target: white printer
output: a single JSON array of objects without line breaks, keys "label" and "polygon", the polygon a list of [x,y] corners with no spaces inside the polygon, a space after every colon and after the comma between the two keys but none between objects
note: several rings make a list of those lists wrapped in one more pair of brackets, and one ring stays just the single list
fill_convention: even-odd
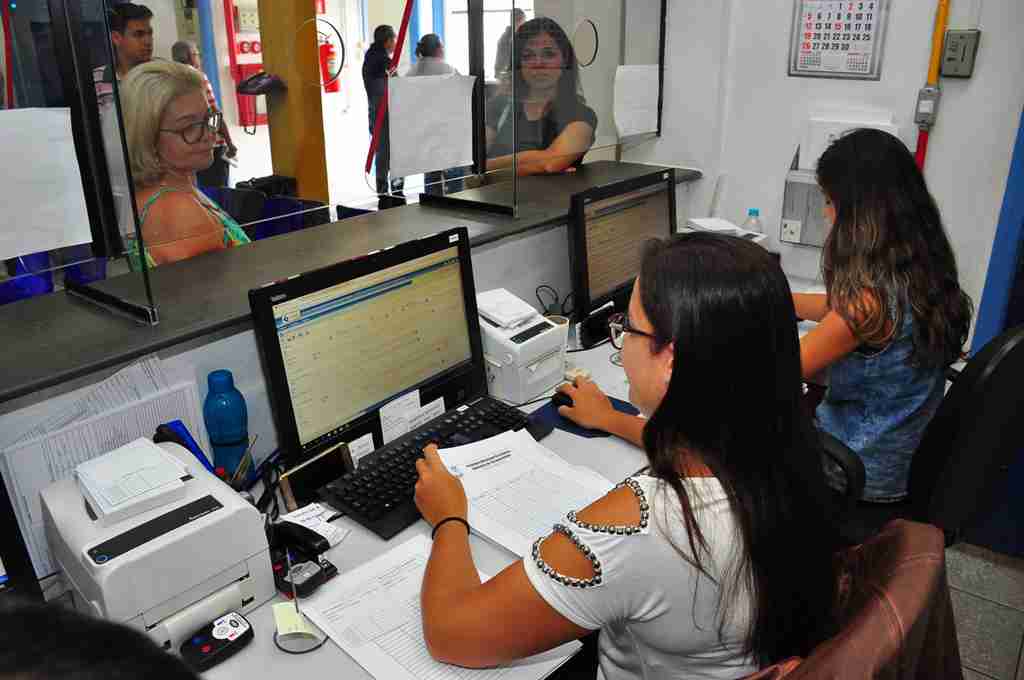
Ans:
[{"label": "white printer", "polygon": [[159,444],[183,469],[184,492],[176,491],[170,500],[127,517],[112,516],[105,521],[85,499],[80,483],[73,479],[58,481],[41,491],[44,526],[50,549],[75,595],[76,607],[89,613],[141,629],[162,647],[175,650],[194,631],[228,611],[249,612],[276,595],[262,514],[228,486],[207,471],[186,449],[171,443]]},{"label": "white printer", "polygon": [[530,306],[504,289],[496,289],[478,294],[477,299],[489,395],[513,404],[519,404],[540,396],[564,381],[565,356],[569,323],[558,323],[541,316]]}]

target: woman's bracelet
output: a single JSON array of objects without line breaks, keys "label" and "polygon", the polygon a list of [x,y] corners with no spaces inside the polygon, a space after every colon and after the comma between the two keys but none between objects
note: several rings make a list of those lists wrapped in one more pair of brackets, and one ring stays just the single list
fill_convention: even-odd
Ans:
[{"label": "woman's bracelet", "polygon": [[465,526],[468,535],[470,532],[470,526],[466,520],[460,517],[454,516],[449,516],[439,521],[433,528],[431,536],[432,540],[435,540],[438,529],[446,523],[451,522],[458,522]]}]

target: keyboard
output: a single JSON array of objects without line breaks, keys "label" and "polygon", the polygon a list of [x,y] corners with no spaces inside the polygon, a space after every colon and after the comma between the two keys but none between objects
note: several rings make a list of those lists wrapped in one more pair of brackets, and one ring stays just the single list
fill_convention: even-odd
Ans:
[{"label": "keyboard", "polygon": [[389,539],[417,521],[421,516],[413,500],[415,484],[418,478],[414,462],[423,456],[422,449],[432,441],[442,448],[462,445],[485,439],[503,432],[525,428],[535,439],[540,440],[552,431],[552,427],[534,421],[521,411],[490,397],[482,398],[444,414],[374,452],[361,461],[357,469],[334,480],[318,490],[319,496],[336,509],[344,512],[357,522],[384,539]]}]

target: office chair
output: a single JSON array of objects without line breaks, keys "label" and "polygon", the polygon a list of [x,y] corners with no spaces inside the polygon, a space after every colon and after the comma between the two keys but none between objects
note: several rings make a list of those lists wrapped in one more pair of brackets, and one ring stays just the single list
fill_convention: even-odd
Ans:
[{"label": "office chair", "polygon": [[796,680],[827,678],[834,680],[866,680],[874,678],[897,680],[963,680],[955,625],[945,568],[944,537],[940,530],[931,525],[895,520],[864,544],[845,549],[837,554],[838,595],[832,609],[841,629],[837,634],[815,647],[806,659],[790,658],[747,676],[743,680]]},{"label": "office chair", "polygon": [[[997,497],[998,483],[1005,478],[1011,464],[1024,445],[1024,391],[1020,387],[1024,374],[1024,324],[1001,334],[970,359],[961,372],[950,371],[951,385],[913,455],[909,474],[907,499],[895,504],[858,504],[842,532],[849,543],[860,543],[892,519],[903,518],[935,525],[945,532],[946,546],[957,543],[965,529],[989,510]],[[838,441],[831,445],[846,448]]]},{"label": "office chair", "polygon": [[214,201],[237,222],[244,227],[248,223],[260,219],[263,214],[267,196],[263,192],[251,189],[244,189],[224,187],[204,187],[200,188],[210,199]]},{"label": "office chair", "polygon": [[341,221],[348,218],[370,213],[375,211],[372,210],[349,207],[340,204],[336,206],[337,221]]}]

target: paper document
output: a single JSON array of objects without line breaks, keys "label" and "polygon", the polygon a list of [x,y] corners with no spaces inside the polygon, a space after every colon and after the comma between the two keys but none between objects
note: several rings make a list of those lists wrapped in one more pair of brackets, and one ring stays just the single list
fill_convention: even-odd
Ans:
[{"label": "paper document", "polygon": [[6,227],[0,231],[0,260],[93,241],[72,132],[70,108],[26,108],[0,111],[0,166],[10,169],[0,187],[0,201],[4,205]]},{"label": "paper document", "polygon": [[176,419],[182,420],[201,446],[208,446],[197,386],[193,380],[167,387],[159,360],[155,359],[117,374],[74,404],[73,413],[63,412],[54,422],[66,424],[55,430],[49,430],[50,421],[30,427],[30,436],[19,436],[15,442],[0,447],[0,474],[13,504],[20,531],[26,542],[37,576],[43,578],[58,569],[49,551],[44,531],[39,495],[41,490],[55,481],[72,478],[77,466],[142,437],[151,437],[158,425]]},{"label": "paper document", "polygon": [[79,465],[76,470],[79,480],[90,487],[107,506],[114,508],[130,503],[134,499],[176,482],[180,483],[180,478],[187,473],[184,465],[146,438],[140,438],[104,455]]},{"label": "paper document", "polygon": [[444,75],[432,76],[388,78],[391,164],[390,170],[394,178],[473,164],[472,133],[472,94],[475,81],[475,76]]},{"label": "paper document", "polygon": [[575,641],[508,666],[479,670],[467,669],[438,662],[430,656],[423,638],[420,592],[431,543],[426,536],[420,535],[401,544],[374,560],[350,571],[322,587],[316,594],[303,602],[303,613],[369,673],[379,680],[536,680],[547,676],[580,648],[580,643]]},{"label": "paper document", "polygon": [[617,130],[620,138],[638,134],[657,132],[658,125],[659,65],[626,65],[618,66],[615,77],[614,94],[614,115]]},{"label": "paper document", "polygon": [[298,611],[294,602],[281,602],[273,605],[272,610],[278,635],[282,636],[297,633],[315,633],[309,625],[302,613]]},{"label": "paper document", "polygon": [[439,450],[440,456],[448,469],[461,478],[469,503],[469,523],[473,531],[520,556],[526,555],[537,538],[550,533],[554,524],[563,522],[567,511],[582,509],[611,490],[614,485],[595,473],[581,474],[579,469],[552,455],[545,455],[541,446],[524,430],[503,433],[481,442]]},{"label": "paper document", "polygon": [[325,538],[331,547],[336,546],[346,538],[352,530],[331,524],[328,520],[337,514],[334,510],[327,506],[314,502],[294,511],[281,516],[279,521],[288,521],[310,529]]},{"label": "paper document", "polygon": [[358,467],[360,459],[371,453],[375,450],[373,441],[372,432],[367,434],[349,443],[349,450],[352,462],[354,466]]},{"label": "paper document", "polygon": [[419,389],[410,392],[392,401],[380,408],[379,413],[382,428],[383,444],[386,445],[405,434],[411,429],[409,424],[413,417],[419,413],[420,407],[420,400]]}]

